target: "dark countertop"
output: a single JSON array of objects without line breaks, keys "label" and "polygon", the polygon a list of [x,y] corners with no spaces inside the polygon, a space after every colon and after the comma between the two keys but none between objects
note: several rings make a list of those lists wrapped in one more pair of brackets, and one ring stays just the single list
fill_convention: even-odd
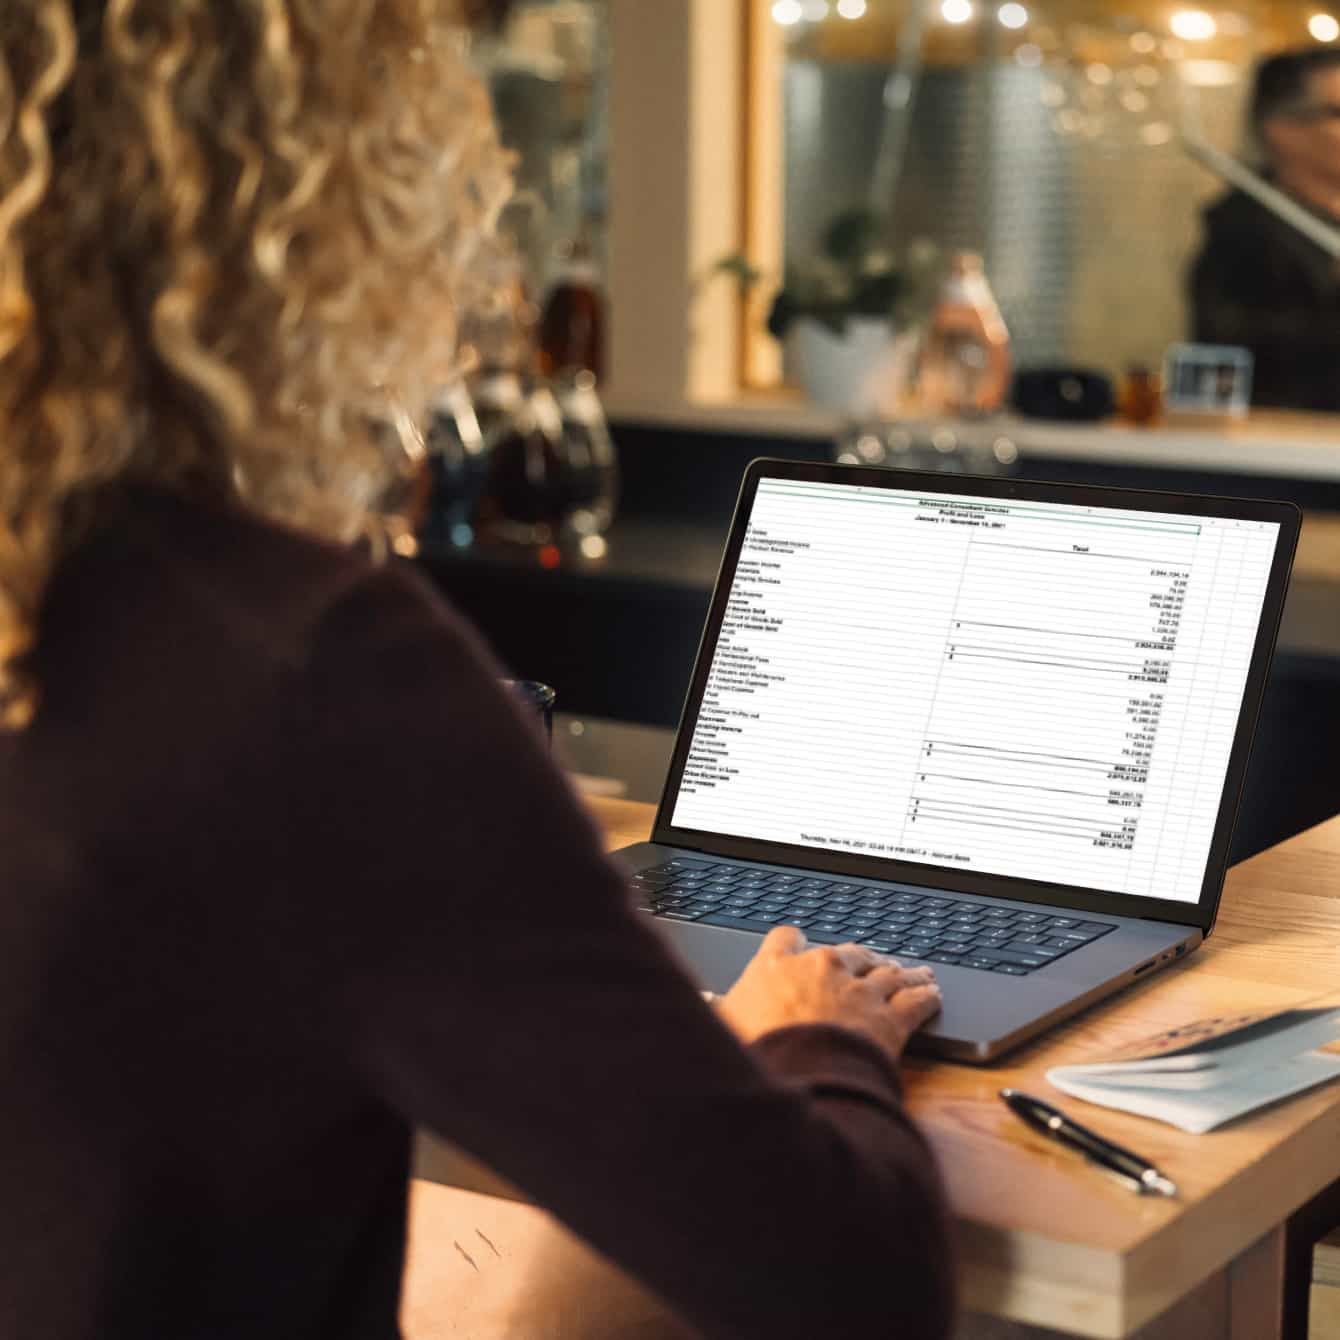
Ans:
[{"label": "dark countertop", "polygon": [[[607,553],[601,558],[589,558],[576,551],[555,555],[557,566],[546,566],[540,551],[510,546],[478,545],[466,550],[425,549],[420,560],[437,573],[454,570],[461,576],[486,572],[521,583],[538,594],[619,594],[632,597],[684,599],[700,607],[704,619],[728,529],[728,522],[703,523],[631,518],[617,521],[606,536]],[[1310,551],[1321,551],[1321,544],[1309,546],[1310,531],[1323,526],[1340,530],[1340,519],[1309,516],[1281,627],[1279,652],[1340,658],[1340,566],[1331,577]]]},{"label": "dark countertop", "polygon": [[606,554],[598,558],[587,557],[575,548],[560,551],[481,543],[462,549],[424,545],[419,560],[430,567],[444,565],[465,570],[491,569],[528,577],[538,590],[589,586],[655,588],[698,594],[711,593],[729,525],[728,519],[708,525],[662,519],[618,519],[605,536]]}]

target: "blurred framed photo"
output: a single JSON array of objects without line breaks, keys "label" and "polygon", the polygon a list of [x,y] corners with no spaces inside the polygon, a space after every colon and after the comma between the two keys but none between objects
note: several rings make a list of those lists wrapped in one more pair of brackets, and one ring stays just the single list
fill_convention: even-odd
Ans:
[{"label": "blurred framed photo", "polygon": [[1250,409],[1253,366],[1253,354],[1242,347],[1182,343],[1171,346],[1166,356],[1164,381],[1166,410],[1169,414],[1201,419],[1244,418]]}]

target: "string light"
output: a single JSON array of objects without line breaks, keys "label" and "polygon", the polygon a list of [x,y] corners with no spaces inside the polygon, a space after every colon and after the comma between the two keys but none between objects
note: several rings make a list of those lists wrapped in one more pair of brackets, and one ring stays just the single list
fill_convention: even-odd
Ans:
[{"label": "string light", "polygon": [[1309,18],[1308,29],[1312,37],[1319,42],[1328,43],[1333,42],[1340,37],[1340,21],[1330,14],[1326,13],[1316,13]]},{"label": "string light", "polygon": [[864,16],[867,10],[866,0],[838,0],[837,11],[842,18],[850,20],[857,20]]},{"label": "string light", "polygon": [[790,26],[800,22],[803,16],[803,10],[799,0],[776,0],[771,11],[774,21],[783,26]]},{"label": "string light", "polygon": [[1173,35],[1185,41],[1205,41],[1214,37],[1218,31],[1218,26],[1213,16],[1205,11],[1197,10],[1182,10],[1173,14],[1170,25]]},{"label": "string light", "polygon": [[941,7],[941,14],[944,20],[951,24],[958,25],[968,22],[973,18],[974,10],[971,0],[943,0]]},{"label": "string light", "polygon": [[997,16],[1001,24],[1008,29],[1016,30],[1024,28],[1029,20],[1028,10],[1021,3],[1015,3],[1011,1],[1000,6]]}]

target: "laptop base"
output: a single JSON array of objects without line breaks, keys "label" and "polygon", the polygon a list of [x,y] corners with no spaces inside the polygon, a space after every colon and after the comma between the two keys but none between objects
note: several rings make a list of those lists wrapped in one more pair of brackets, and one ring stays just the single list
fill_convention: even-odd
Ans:
[{"label": "laptop base", "polygon": [[[943,990],[944,1002],[941,1014],[915,1036],[910,1051],[971,1063],[988,1063],[1139,978],[1149,976],[1185,956],[1203,940],[1200,931],[1189,927],[1123,917],[1105,917],[1112,925],[1112,931],[1025,976],[1014,977],[929,959]],[[652,920],[702,988],[718,993],[728,990],[757,951],[763,934],[653,915]],[[698,852],[645,842],[622,850],[615,855],[634,874],[680,859],[699,861],[717,859]],[[1057,907],[991,898],[991,908],[1055,914]],[[735,867],[823,878],[823,873],[734,861]],[[939,892],[932,887],[861,881],[872,892],[917,889],[926,894]],[[960,905],[981,905],[988,901],[954,894]],[[923,960],[907,954],[894,954],[909,965]]]}]

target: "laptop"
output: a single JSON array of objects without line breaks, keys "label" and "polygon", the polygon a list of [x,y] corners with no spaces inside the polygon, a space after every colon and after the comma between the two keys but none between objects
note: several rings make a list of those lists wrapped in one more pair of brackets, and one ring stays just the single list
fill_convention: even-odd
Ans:
[{"label": "laptop", "polygon": [[727,990],[774,926],[798,925],[812,944],[856,942],[910,964],[932,963],[943,990],[943,1010],[915,1041],[922,1051],[983,1063],[1195,949],[1213,928],[1251,741],[1270,664],[1302,517],[1288,504],[762,459],[746,470],[651,840],[621,851],[642,906],[709,991]]}]

